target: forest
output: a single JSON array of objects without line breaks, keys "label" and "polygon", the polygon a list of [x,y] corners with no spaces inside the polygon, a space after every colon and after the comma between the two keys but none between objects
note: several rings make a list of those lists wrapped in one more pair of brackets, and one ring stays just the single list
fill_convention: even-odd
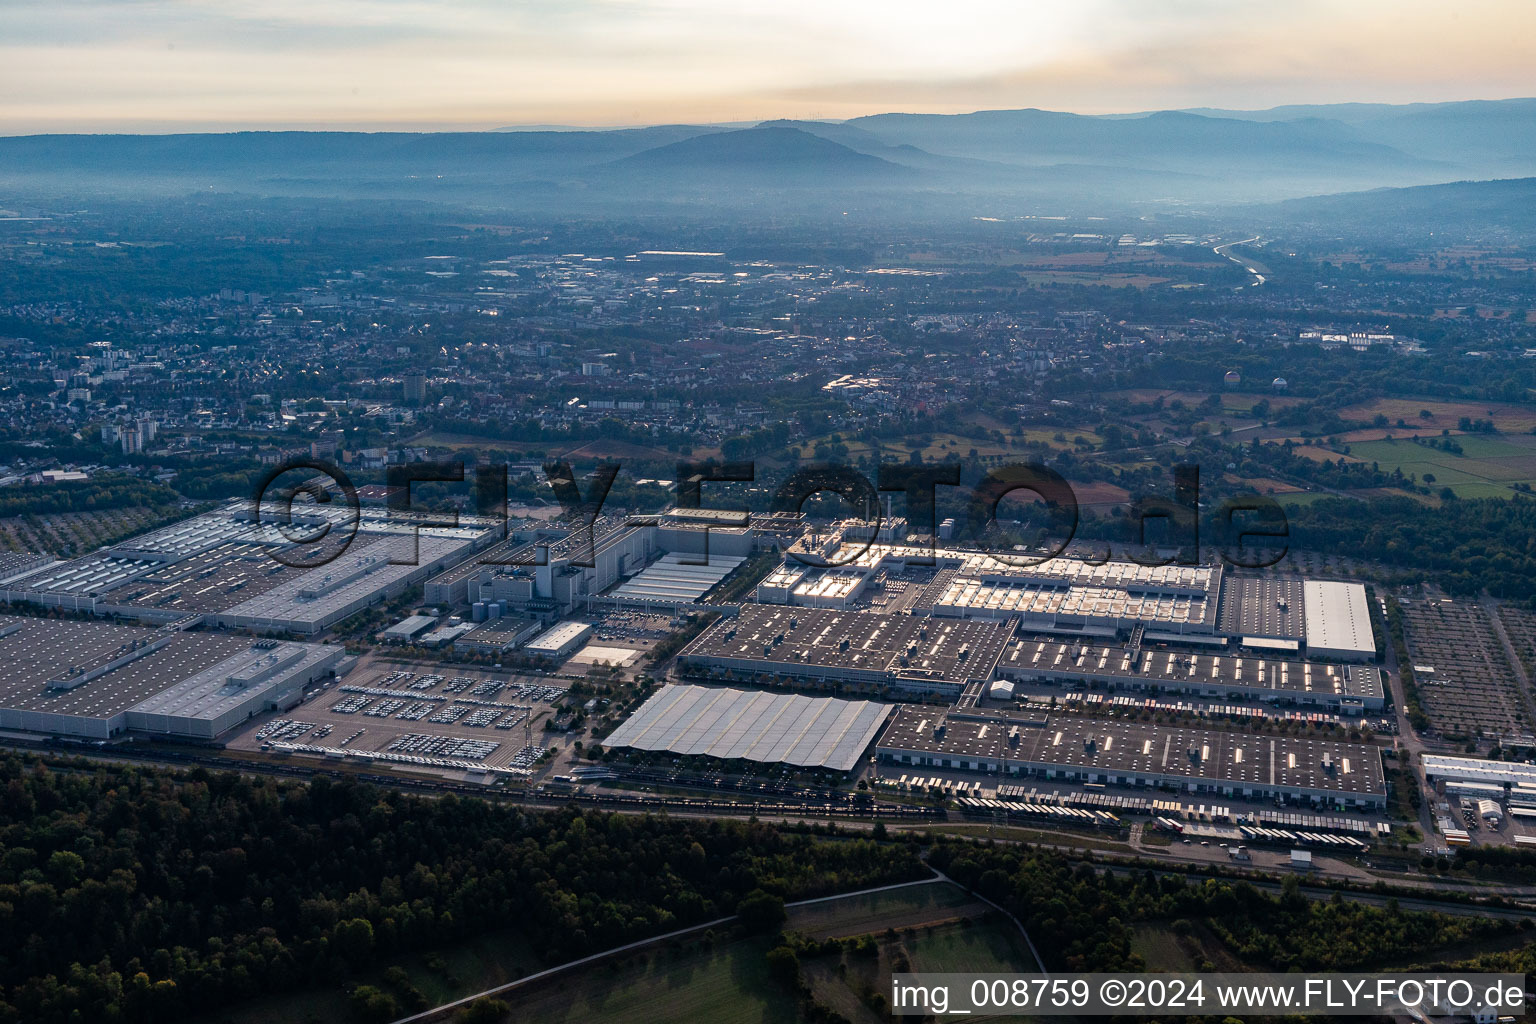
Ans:
[{"label": "forest", "polygon": [[[213,1007],[226,1008],[273,991],[349,982],[391,954],[433,948],[477,934],[515,927],[551,964],[735,912],[741,905],[811,897],[926,876],[912,846],[855,839],[834,842],[751,822],[714,822],[564,811],[533,813],[479,799],[425,798],[323,777],[302,783],[217,773],[75,763],[63,767],[9,755],[0,761],[0,930],[0,1023],[172,1021]],[[385,1021],[411,1007],[373,986],[359,985],[358,1018]]]},{"label": "forest", "polygon": [[1531,603],[1536,597],[1536,501],[1527,500],[1465,499],[1444,501],[1439,507],[1428,507],[1406,496],[1365,502],[1341,498],[1326,498],[1288,510],[1291,546],[1301,549],[1330,552],[1350,552],[1353,557],[1378,561],[1403,570],[1403,583],[1432,578],[1454,594],[1475,594],[1485,589],[1494,596]]}]

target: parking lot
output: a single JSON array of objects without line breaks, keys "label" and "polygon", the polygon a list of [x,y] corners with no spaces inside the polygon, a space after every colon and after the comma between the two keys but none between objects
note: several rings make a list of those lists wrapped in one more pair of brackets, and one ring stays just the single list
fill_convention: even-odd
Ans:
[{"label": "parking lot", "polygon": [[1526,734],[1532,729],[1524,714],[1525,705],[1518,682],[1503,647],[1485,611],[1475,603],[1444,598],[1403,601],[1407,641],[1421,702],[1436,731],[1451,737],[1507,736]]},{"label": "parking lot", "polygon": [[1103,693],[1039,682],[1015,682],[1014,703],[1026,710],[1048,713],[1058,705],[1070,706],[1076,704],[1108,713],[1135,716],[1147,713],[1242,721],[1257,719],[1292,722],[1315,727],[1369,728],[1374,734],[1390,734],[1398,731],[1395,717],[1378,713],[1352,717],[1310,708],[1278,705],[1255,700],[1212,699],[1189,695],[1155,697],[1141,692]]},{"label": "parking lot", "polygon": [[646,651],[675,628],[672,617],[666,614],[657,614],[629,609],[615,608],[599,612],[589,617],[594,626],[593,641],[605,646],[622,647]]},{"label": "parking lot", "polygon": [[547,676],[466,669],[432,664],[402,664],[376,660],[312,693],[302,704],[286,712],[256,718],[228,742],[231,749],[277,752],[276,743],[326,749],[316,756],[340,756],[349,751],[373,752],[400,766],[455,772],[472,764],[504,769],[529,768],[552,742],[545,735],[542,724],[565,694],[565,684]]},{"label": "parking lot", "polygon": [[934,578],[935,570],[923,567],[909,567],[899,571],[880,570],[866,593],[855,605],[858,609],[889,614],[901,614],[919,602],[927,585]]}]

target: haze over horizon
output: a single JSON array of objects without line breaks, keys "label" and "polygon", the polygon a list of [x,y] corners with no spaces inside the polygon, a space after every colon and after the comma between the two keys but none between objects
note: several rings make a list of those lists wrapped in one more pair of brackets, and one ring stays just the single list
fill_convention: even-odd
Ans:
[{"label": "haze over horizon", "polygon": [[1286,7],[1193,0],[1152,11],[1124,0],[1095,0],[1067,9],[1022,9],[992,0],[973,0],[938,15],[927,4],[854,2],[830,6],[795,0],[768,10],[723,8],[693,0],[582,0],[573,4],[331,0],[212,6],[192,1],[123,4],[95,0],[27,1],[0,10],[0,134],[298,129],[483,129],[527,125],[614,126],[669,123],[750,122],[777,118],[840,119],[890,111],[938,113],[1029,107],[1102,114],[1197,107],[1261,109],[1279,105],[1340,102],[1437,102],[1536,95],[1536,75],[1523,52],[1536,12],[1510,0],[1477,0],[1453,10],[1423,2],[1364,2],[1343,16],[1314,0]]}]

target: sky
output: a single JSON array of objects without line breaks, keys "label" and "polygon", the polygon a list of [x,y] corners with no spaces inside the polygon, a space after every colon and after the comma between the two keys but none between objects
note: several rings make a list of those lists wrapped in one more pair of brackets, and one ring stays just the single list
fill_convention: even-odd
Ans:
[{"label": "sky", "polygon": [[0,3],[0,134],[226,130],[252,128],[478,129],[515,125],[610,125],[754,121],[776,117],[836,119],[889,111],[944,112],[1029,107],[1099,113],[1205,106],[1260,108],[1289,103],[1439,101],[1536,95],[1536,63],[1528,60],[1536,9],[1528,0],[1348,0],[1064,0],[771,0],[295,0],[5,0]]}]

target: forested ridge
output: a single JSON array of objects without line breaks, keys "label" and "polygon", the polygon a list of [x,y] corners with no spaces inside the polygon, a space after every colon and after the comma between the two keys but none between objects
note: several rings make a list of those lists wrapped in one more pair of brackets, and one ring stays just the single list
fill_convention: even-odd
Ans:
[{"label": "forested ridge", "polygon": [[532,813],[476,799],[426,798],[325,778],[303,783],[216,773],[101,766],[64,772],[12,756],[0,760],[0,949],[0,1023],[163,1021],[275,991],[336,982],[373,967],[381,956],[434,947],[476,933],[515,928],[553,963],[734,912],[743,898],[762,890],[780,897],[803,898],[926,875],[910,846],[853,839],[831,842],[761,824],[565,812]]}]

